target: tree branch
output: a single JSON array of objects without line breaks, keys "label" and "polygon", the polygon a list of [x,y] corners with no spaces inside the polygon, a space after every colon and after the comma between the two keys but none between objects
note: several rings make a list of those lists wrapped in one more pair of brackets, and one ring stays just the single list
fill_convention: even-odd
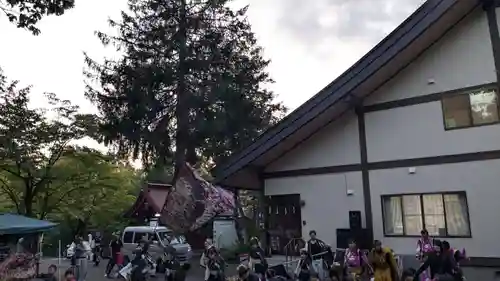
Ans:
[{"label": "tree branch", "polygon": [[[21,179],[23,179],[22,174],[21,176],[20,171],[19,172],[11,171],[13,170],[6,168],[9,166],[4,165],[0,165],[0,169],[6,172],[7,172],[12,175]],[[16,164],[16,166],[21,166],[18,164]],[[20,170],[19,168],[17,169]]]},{"label": "tree branch", "polygon": [[33,193],[35,197],[38,193],[39,193],[41,188],[42,188],[49,178],[53,179],[50,177],[50,171],[51,173],[53,167],[55,164],[61,157],[67,146],[68,142],[69,141],[64,141],[59,147],[56,151],[55,153],[51,154],[51,155],[47,164],[45,168],[45,172],[43,177],[38,181],[34,183],[34,188]]},{"label": "tree branch", "polygon": [[2,184],[0,188],[6,193],[15,205],[18,213],[20,212],[19,204],[19,200],[13,190],[12,190],[4,179],[0,178],[0,183]]},{"label": "tree branch", "polygon": [[47,207],[46,214],[47,214],[56,209],[59,207],[59,203],[61,202],[69,195],[73,192],[83,187],[79,186],[77,186],[67,191],[60,196],[54,203],[52,207],[48,208],[48,205]]}]

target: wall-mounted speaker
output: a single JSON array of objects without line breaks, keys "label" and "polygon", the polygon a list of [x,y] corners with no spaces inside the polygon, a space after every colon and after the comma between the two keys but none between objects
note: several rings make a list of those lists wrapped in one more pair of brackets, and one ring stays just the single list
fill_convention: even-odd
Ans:
[{"label": "wall-mounted speaker", "polygon": [[355,230],[361,229],[362,227],[361,211],[349,211],[349,225],[350,229]]}]

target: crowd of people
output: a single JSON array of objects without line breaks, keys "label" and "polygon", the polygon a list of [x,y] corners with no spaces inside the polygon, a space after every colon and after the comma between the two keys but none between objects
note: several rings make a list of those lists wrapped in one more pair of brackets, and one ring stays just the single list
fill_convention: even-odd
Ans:
[{"label": "crowd of people", "polygon": [[[105,277],[112,279],[124,279],[128,281],[146,281],[148,276],[154,276],[159,270],[165,272],[165,281],[184,281],[187,268],[182,266],[177,259],[175,248],[171,246],[172,237],[166,235],[164,240],[161,242],[164,252],[163,258],[159,261],[155,261],[151,256],[149,252],[154,237],[146,234],[139,242],[131,257],[125,257],[123,251],[123,244],[120,233],[114,233],[113,238],[109,244],[110,256],[105,271]],[[94,237],[89,236],[89,241],[85,240],[80,236],[76,236],[75,239],[68,249],[68,254],[71,258],[71,267],[66,273],[72,273],[76,281],[87,281],[87,276],[88,262],[92,261],[96,267],[99,264],[102,251],[100,234]],[[65,279],[69,281],[73,279]],[[161,264],[156,263],[161,262]]]},{"label": "crowd of people", "polygon": [[322,280],[328,277],[332,280],[341,280],[355,281],[364,279],[378,281],[460,281],[465,280],[459,263],[466,259],[465,250],[452,249],[449,242],[432,239],[426,230],[421,230],[421,238],[417,241],[416,256],[421,265],[416,269],[409,268],[404,270],[399,267],[392,249],[383,246],[381,241],[374,241],[372,250],[365,252],[358,248],[356,241],[351,240],[348,249],[346,249],[342,260],[338,262],[336,257],[332,257],[332,252],[330,247],[316,237],[316,232],[312,230],[306,247],[300,251],[300,259],[295,272],[295,276],[299,281]]},{"label": "crowd of people", "polygon": [[[94,235],[96,236],[88,235],[88,239],[84,239],[82,235],[76,235],[64,254],[66,258],[70,259],[71,266],[64,272],[64,281],[86,281],[89,263],[92,262],[95,266],[99,266],[102,253],[102,238],[99,232]],[[118,233],[114,233],[110,245],[110,256],[105,271],[105,276],[108,277],[113,269],[117,265],[121,267],[123,261],[123,256],[121,255],[123,244]],[[47,273],[43,274],[40,278],[49,281],[56,280],[54,276],[57,267],[54,265],[50,265]]]},{"label": "crowd of people", "polygon": [[[343,253],[343,257],[338,257],[326,243],[316,237],[316,231],[311,231],[309,240],[304,248],[300,250],[300,258],[292,275],[279,276],[269,267],[263,250],[257,238],[250,239],[249,262],[241,265],[237,269],[238,274],[236,278],[243,281],[274,280],[279,278],[303,281],[330,280],[335,281],[339,280],[354,281],[366,280],[381,281],[460,281],[465,280],[459,263],[466,258],[464,250],[452,249],[449,242],[432,239],[426,230],[422,230],[421,235],[416,244],[416,257],[420,264],[419,268],[413,268],[401,269],[391,248],[384,247],[381,241],[374,241],[372,250],[364,251],[358,248],[356,241],[351,240],[347,249]],[[201,261],[201,265],[206,268],[204,281],[225,281],[223,272],[224,264],[211,240],[207,239],[206,250]]]},{"label": "crowd of people", "polygon": [[[461,281],[465,279],[459,264],[466,258],[464,250],[452,249],[449,242],[431,238],[426,230],[422,230],[421,235],[416,244],[416,259],[420,262],[420,267],[415,269],[410,268],[406,269],[399,268],[395,255],[390,248],[383,246],[382,241],[374,241],[372,250],[364,251],[358,248],[356,241],[351,240],[342,257],[337,255],[328,245],[318,238],[316,231],[311,231],[309,239],[304,248],[300,250],[300,258],[295,269],[292,274],[277,274],[268,264],[265,253],[258,238],[250,238],[250,249],[248,253],[248,262],[237,267],[237,276],[227,277],[225,273],[226,264],[219,251],[214,244],[212,239],[208,238],[205,243],[205,250],[200,260],[200,266],[204,268],[204,281],[222,281],[233,279],[237,279],[241,281],[277,281],[283,279],[292,279],[300,281],[336,280],[357,281],[363,280],[384,281]],[[131,260],[125,266],[122,251],[123,244],[119,234],[115,234],[113,239],[109,245],[111,253],[104,275],[109,278],[123,277],[131,281],[146,281],[151,263],[147,258],[151,239],[143,239],[139,244]],[[66,281],[86,281],[87,262],[93,261],[95,265],[99,265],[100,243],[100,237],[91,241],[87,241],[77,236],[68,251],[71,251],[71,268],[66,271],[64,277]],[[167,237],[164,248],[165,252],[162,266],[166,281],[185,281],[187,268],[182,267],[176,257],[175,249],[170,246]],[[50,265],[48,273],[38,276],[47,281],[55,281],[56,265]],[[119,273],[129,267],[129,275],[112,274],[116,265]]]}]

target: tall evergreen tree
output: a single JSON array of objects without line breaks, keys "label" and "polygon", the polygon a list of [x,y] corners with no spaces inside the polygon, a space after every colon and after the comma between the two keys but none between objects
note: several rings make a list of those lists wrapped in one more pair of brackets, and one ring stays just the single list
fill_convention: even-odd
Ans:
[{"label": "tall evergreen tree", "polygon": [[123,12],[121,21],[110,21],[111,26],[117,29],[117,35],[109,35],[98,32],[98,36],[104,45],[111,44],[125,54],[122,58],[99,63],[86,56],[88,68],[86,72],[89,81],[86,95],[97,105],[102,116],[103,140],[109,144],[117,144],[123,153],[141,157],[145,164],[168,165],[174,162],[177,166],[185,161],[192,163],[202,160],[209,163],[218,163],[246,143],[251,141],[283,115],[285,111],[284,105],[275,102],[273,93],[265,89],[266,84],[273,82],[265,69],[270,62],[262,57],[262,49],[256,45],[256,39],[245,16],[247,8],[234,11],[227,6],[228,0],[129,0],[130,12]]}]

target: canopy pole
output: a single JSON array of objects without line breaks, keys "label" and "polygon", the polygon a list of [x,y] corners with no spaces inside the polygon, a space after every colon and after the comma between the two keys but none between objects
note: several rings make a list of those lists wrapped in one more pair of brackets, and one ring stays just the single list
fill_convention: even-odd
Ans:
[{"label": "canopy pole", "polygon": [[61,277],[60,271],[61,265],[61,260],[62,250],[61,241],[59,238],[58,243],[58,267],[57,267],[58,281]]}]

